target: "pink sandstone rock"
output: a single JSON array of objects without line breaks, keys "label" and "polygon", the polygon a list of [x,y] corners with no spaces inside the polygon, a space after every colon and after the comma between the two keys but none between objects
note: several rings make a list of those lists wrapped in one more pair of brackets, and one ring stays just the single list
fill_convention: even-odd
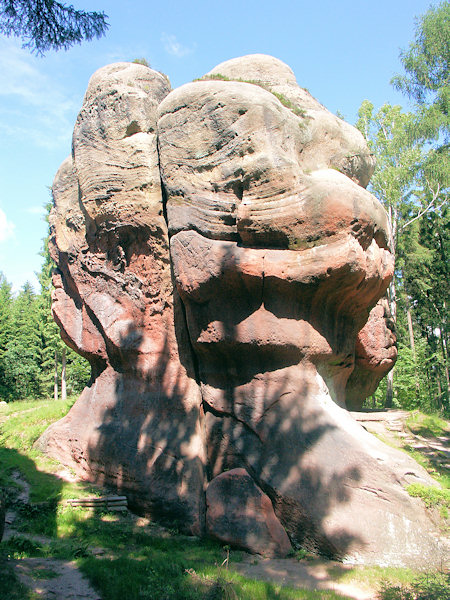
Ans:
[{"label": "pink sandstone rock", "polygon": [[206,530],[208,534],[226,544],[230,544],[269,557],[285,557],[293,548],[283,527],[275,515],[270,498],[257,486],[252,478],[245,469],[237,468],[220,474],[210,482],[206,490]]},{"label": "pink sandstone rock", "polygon": [[168,252],[168,236],[163,211],[157,153],[156,124],[156,106],[169,91],[166,78],[138,64],[120,63],[100,69],[92,78],[74,131],[73,156],[65,161],[57,174],[53,188],[55,206],[51,215],[51,251],[58,268],[54,278],[53,312],[64,340],[92,364],[92,381],[65,418],[48,429],[41,441],[49,453],[74,468],[79,475],[90,480],[114,486],[127,493],[131,504],[149,514],[178,523],[187,531],[198,534],[203,530],[204,443],[201,434],[202,409],[200,393],[189,353],[180,360],[179,347],[188,344],[184,330],[177,322],[184,319],[182,306],[173,287]]},{"label": "pink sandstone rock", "polygon": [[[100,69],[92,78],[74,131],[73,157],[64,162],[55,180],[51,248],[57,267],[53,311],[65,341],[92,363],[92,380],[66,417],[48,429],[40,442],[49,453],[75,468],[82,477],[116,486],[142,511],[177,522],[192,533],[208,532],[220,539],[258,553],[270,545],[274,554],[284,554],[289,543],[353,562],[396,565],[432,564],[438,561],[436,532],[420,500],[409,497],[404,486],[414,481],[433,483],[424,470],[404,454],[382,444],[353,420],[345,405],[357,406],[395,361],[395,345],[379,302],[394,273],[387,215],[378,200],[365,190],[375,163],[360,132],[331,114],[298,85],[290,68],[270,56],[254,55],[222,63],[211,73],[229,78],[192,82],[170,93],[165,77],[143,66],[121,63]],[[235,524],[240,507],[247,520],[241,527]],[[231,518],[217,518],[228,507]]]},{"label": "pink sandstone rock", "polygon": [[391,370],[397,358],[397,350],[395,328],[390,312],[387,297],[382,297],[369,314],[369,318],[364,326],[357,334],[355,349],[355,366],[346,385],[346,407],[350,410],[361,410],[364,400],[375,392],[381,379]]}]

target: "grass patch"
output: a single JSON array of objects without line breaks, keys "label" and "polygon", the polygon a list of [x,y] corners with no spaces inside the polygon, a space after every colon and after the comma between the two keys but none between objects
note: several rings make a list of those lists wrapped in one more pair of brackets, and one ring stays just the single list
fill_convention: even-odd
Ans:
[{"label": "grass patch", "polygon": [[[0,558],[0,580],[5,590],[1,600],[36,600],[36,595],[25,589],[15,576],[8,558],[36,557],[74,560],[104,600],[215,600],[297,600],[337,600],[344,597],[330,591],[306,591],[244,577],[233,570],[243,553],[223,548],[216,542],[186,537],[154,526],[148,521],[142,524],[131,513],[119,514],[67,505],[63,500],[91,495],[100,495],[105,492],[91,485],[67,483],[54,476],[58,464],[40,453],[33,444],[49,424],[63,416],[72,405],[70,399],[67,403],[50,401],[14,402],[0,410],[0,486],[5,487],[18,515],[15,524],[21,532],[1,544],[3,554]],[[342,567],[328,573],[336,580],[377,588],[380,579],[389,578],[392,586],[408,586],[414,583],[413,573],[409,570]],[[19,470],[30,486],[30,502],[17,502],[19,487],[13,472]],[[36,579],[53,577],[50,565],[44,570],[32,574]],[[34,541],[29,534],[47,536],[43,541]],[[299,560],[307,558],[301,550],[296,556]]]},{"label": "grass patch", "polygon": [[447,573],[424,573],[415,578],[410,584],[397,585],[390,582],[383,582],[378,596],[379,600],[445,600],[450,598],[450,575]]},{"label": "grass patch", "polygon": [[394,585],[411,583],[416,575],[413,570],[405,568],[368,566],[349,567],[344,565],[333,565],[327,568],[327,573],[335,580],[347,584],[353,584],[368,588],[373,589],[379,586],[380,581],[388,581]]},{"label": "grass patch", "polygon": [[437,415],[430,415],[422,413],[419,411],[413,411],[406,421],[406,424],[413,433],[425,437],[439,437],[449,435],[450,431],[449,423]]},{"label": "grass patch", "polygon": [[46,580],[55,578],[59,576],[59,575],[56,571],[42,567],[37,567],[31,570],[31,576],[35,579],[39,579]]},{"label": "grass patch", "polygon": [[410,496],[421,498],[428,508],[438,508],[442,518],[447,519],[448,517],[448,512],[450,508],[450,489],[440,489],[435,487],[423,485],[419,483],[415,483],[408,486],[407,490]]},{"label": "grass patch", "polygon": [[450,470],[445,466],[436,464],[427,456],[423,454],[417,449],[407,444],[400,448],[411,456],[415,461],[425,468],[432,477],[438,481],[443,488],[448,489],[450,488]]},{"label": "grass patch", "polygon": [[154,600],[214,600],[270,600],[274,599],[285,600],[342,600],[343,597],[332,592],[324,591],[319,592],[294,589],[271,583],[259,581],[241,576],[231,571],[199,562],[185,555],[182,560],[171,555],[153,555],[150,560],[141,560],[136,556],[122,556],[115,560],[89,558],[78,561],[80,568],[90,579],[104,600],[121,600],[125,597],[131,599]]}]

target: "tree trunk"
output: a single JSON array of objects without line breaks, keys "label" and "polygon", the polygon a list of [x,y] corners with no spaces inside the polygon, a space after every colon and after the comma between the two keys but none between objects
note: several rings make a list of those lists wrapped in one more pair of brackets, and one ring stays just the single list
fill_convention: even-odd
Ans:
[{"label": "tree trunk", "polygon": [[[393,279],[390,284],[387,293],[389,308],[391,313],[391,317],[396,327],[396,321],[397,307],[396,298],[395,279]],[[387,380],[385,403],[385,408],[392,408],[393,404],[393,385],[394,373],[395,365],[387,375]]]},{"label": "tree trunk", "polygon": [[447,349],[444,340],[444,333],[441,329],[439,333],[439,338],[443,360],[443,366],[446,382],[446,389],[444,392],[445,397],[448,405],[449,400],[450,396],[450,379],[448,365],[448,360]]},{"label": "tree trunk", "polygon": [[57,365],[58,367],[57,358],[57,350],[55,350],[54,372],[54,400],[57,401],[58,399],[58,376]]},{"label": "tree trunk", "polygon": [[440,380],[440,374],[438,368],[436,371],[436,379],[438,391],[437,399],[436,408],[441,409],[442,407],[442,392]]},{"label": "tree trunk", "polygon": [[410,345],[412,352],[413,359],[414,365],[414,373],[416,393],[416,397],[419,398],[420,396],[420,382],[418,369],[417,365],[417,361],[415,345],[413,326],[411,312],[408,306],[406,309],[407,317],[408,329],[410,341]]},{"label": "tree trunk", "polygon": [[61,379],[61,398],[63,401],[66,400],[66,349],[64,346],[62,353],[62,358]]},{"label": "tree trunk", "polygon": [[393,404],[393,383],[394,369],[391,369],[387,375],[387,380],[386,378],[387,383],[386,390],[385,404],[385,408],[392,408]]},{"label": "tree trunk", "polygon": [[416,357],[415,344],[413,328],[411,313],[409,308],[406,309],[407,317],[408,327],[410,342],[410,344],[413,356],[414,363],[416,363]]},{"label": "tree trunk", "polygon": [[[388,213],[392,236],[391,240],[393,253],[395,257],[397,246],[398,220],[398,208],[390,203],[388,209]],[[390,312],[395,328],[397,322],[396,318],[397,312],[396,286],[395,283],[395,274],[388,288],[387,294]],[[385,408],[392,408],[393,404],[393,387],[394,373],[395,365],[389,372],[387,376],[386,394],[385,401]]]}]

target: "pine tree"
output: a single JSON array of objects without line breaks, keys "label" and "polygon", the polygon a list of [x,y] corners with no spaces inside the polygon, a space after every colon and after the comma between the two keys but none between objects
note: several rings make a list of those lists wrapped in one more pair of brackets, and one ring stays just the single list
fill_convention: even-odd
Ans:
[{"label": "pine tree", "polygon": [[38,305],[36,296],[30,284],[26,283],[12,305],[11,316],[11,334],[6,345],[2,358],[3,374],[8,399],[38,396],[40,391],[39,386],[40,360],[40,342],[38,316]]},{"label": "pine tree", "polygon": [[12,336],[11,320],[12,304],[13,300],[12,293],[12,287],[10,283],[8,283],[4,275],[0,271],[0,399],[4,400],[9,397],[8,389],[8,385],[5,372],[4,357],[8,342]]},{"label": "pine tree", "polygon": [[108,28],[107,18],[104,12],[88,12],[75,9],[72,5],[67,6],[54,0],[0,0],[0,33],[8,36],[12,35],[23,38],[24,46],[41,55],[48,50],[68,49],[75,44],[84,40],[88,41],[103,36]]}]

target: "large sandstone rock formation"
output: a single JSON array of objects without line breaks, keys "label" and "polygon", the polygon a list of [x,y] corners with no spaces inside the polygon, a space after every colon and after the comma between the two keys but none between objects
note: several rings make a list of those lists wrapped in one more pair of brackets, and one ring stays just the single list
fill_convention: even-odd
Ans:
[{"label": "large sandstone rock formation", "polygon": [[48,452],[73,467],[82,477],[114,485],[128,494],[132,503],[149,514],[176,521],[187,531],[206,534],[266,555],[285,555],[293,544],[334,557],[375,564],[411,564],[438,561],[433,528],[419,500],[409,497],[404,486],[413,481],[432,483],[425,472],[407,456],[382,444],[352,419],[345,406],[358,407],[396,360],[396,347],[381,299],[394,273],[387,213],[365,188],[373,171],[373,160],[360,133],[330,113],[297,84],[291,69],[276,59],[259,54],[224,62],[202,79],[170,92],[165,77],[141,65],[121,63],[102,68],[92,77],[74,132],[72,157],[65,161],[55,178],[51,249],[57,266],[53,312],[66,342],[91,362],[93,379],[65,418],[48,429],[41,442]]}]

